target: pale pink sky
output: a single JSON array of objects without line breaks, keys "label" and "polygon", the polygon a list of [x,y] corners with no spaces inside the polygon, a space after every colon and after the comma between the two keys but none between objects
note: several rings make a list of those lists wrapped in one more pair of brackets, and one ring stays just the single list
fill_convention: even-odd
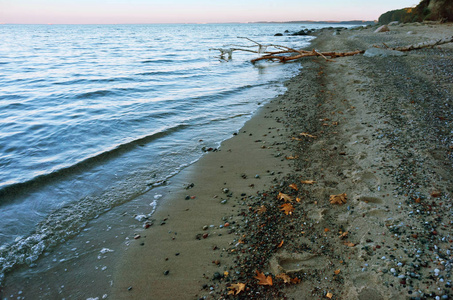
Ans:
[{"label": "pale pink sky", "polygon": [[419,3],[419,0],[383,0],[377,1],[353,0],[214,0],[58,0],[0,0],[0,23],[41,24],[108,24],[131,23],[191,23],[277,21],[316,20],[377,20],[380,14],[390,10],[413,6]]}]

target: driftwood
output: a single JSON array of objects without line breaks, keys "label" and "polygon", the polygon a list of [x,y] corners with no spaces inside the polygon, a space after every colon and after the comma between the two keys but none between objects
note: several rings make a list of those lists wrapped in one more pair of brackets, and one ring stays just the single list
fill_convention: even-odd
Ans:
[{"label": "driftwood", "polygon": [[[320,52],[314,49],[310,51],[294,49],[286,46],[270,44],[268,45],[264,45],[246,37],[239,37],[237,38],[245,39],[253,43],[255,45],[250,45],[242,46],[234,45],[230,48],[213,48],[209,50],[217,50],[221,52],[220,58],[225,59],[225,55],[228,55],[228,59],[231,59],[234,51],[244,51],[259,54],[263,55],[250,61],[253,63],[263,60],[285,62],[297,60],[306,57],[320,56],[321,57],[328,61],[332,61],[333,58],[351,56],[359,54],[363,54],[366,50],[358,50],[347,52]],[[384,44],[385,48],[390,50],[405,51],[419,50],[419,49],[431,47],[453,42],[453,36],[452,37],[401,47],[392,48]],[[273,51],[269,51],[268,49],[273,49]]]}]

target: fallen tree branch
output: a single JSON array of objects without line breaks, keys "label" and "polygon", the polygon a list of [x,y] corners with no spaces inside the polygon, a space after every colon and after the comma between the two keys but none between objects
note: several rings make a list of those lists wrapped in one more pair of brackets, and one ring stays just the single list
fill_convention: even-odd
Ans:
[{"label": "fallen tree branch", "polygon": [[403,47],[389,48],[392,50],[402,51],[406,51],[419,50],[419,49],[431,47],[432,49],[435,45],[436,46],[453,42],[453,36],[450,37],[431,41]]},{"label": "fallen tree branch", "polygon": [[[351,56],[359,54],[363,54],[366,50],[358,50],[346,52],[320,52],[314,49],[310,51],[294,49],[286,46],[273,44],[265,45],[259,43],[247,37],[239,37],[237,38],[245,39],[255,44],[251,46],[249,45],[243,46],[233,45],[239,48],[214,48],[209,50],[220,50],[222,59],[227,53],[230,60],[234,51],[241,51],[262,54],[262,56],[251,60],[252,64],[253,63],[263,60],[274,61],[278,61],[282,63],[295,60],[306,57],[318,56],[323,58],[327,61],[333,61],[332,58]],[[388,50],[407,51],[417,50],[419,49],[431,47],[453,42],[453,35],[452,37],[401,47],[391,48],[384,43],[384,45]],[[250,49],[249,48],[258,47],[255,51]],[[273,49],[277,49],[274,51],[270,51],[267,49]]]}]

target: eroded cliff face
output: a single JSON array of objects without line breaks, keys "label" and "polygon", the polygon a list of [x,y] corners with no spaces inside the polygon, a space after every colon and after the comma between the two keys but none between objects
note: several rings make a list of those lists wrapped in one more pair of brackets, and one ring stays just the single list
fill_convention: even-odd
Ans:
[{"label": "eroded cliff face", "polygon": [[379,17],[379,23],[386,24],[393,21],[403,22],[405,23],[410,22],[433,21],[453,22],[453,0],[422,0],[416,7],[412,8],[405,8],[397,10],[390,11],[383,14]]}]

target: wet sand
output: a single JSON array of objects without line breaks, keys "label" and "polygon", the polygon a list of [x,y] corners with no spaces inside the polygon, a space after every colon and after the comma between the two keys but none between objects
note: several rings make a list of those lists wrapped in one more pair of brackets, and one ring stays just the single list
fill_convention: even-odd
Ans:
[{"label": "wet sand", "polygon": [[[300,74],[287,83],[288,91],[268,104],[241,129],[237,136],[223,143],[219,151],[210,153],[180,174],[180,188],[171,192],[154,215],[154,225],[142,231],[123,257],[115,275],[112,299],[217,299],[221,298],[260,299],[282,298],[307,299],[390,299],[438,297],[445,299],[451,294],[451,242],[452,150],[453,114],[452,110],[453,46],[450,44],[411,52],[399,57],[345,57],[328,63],[321,58],[309,58],[301,62],[304,68]],[[348,51],[386,44],[391,48],[451,36],[453,25],[413,25],[391,26],[388,33],[373,33],[375,28],[360,30],[343,30],[336,36],[331,29],[319,33],[313,45],[319,51]],[[260,285],[256,270],[273,278],[273,285]],[[330,195],[347,194],[336,203]],[[287,215],[283,209],[285,203],[292,205]],[[191,182],[194,187],[185,189]]]}]

